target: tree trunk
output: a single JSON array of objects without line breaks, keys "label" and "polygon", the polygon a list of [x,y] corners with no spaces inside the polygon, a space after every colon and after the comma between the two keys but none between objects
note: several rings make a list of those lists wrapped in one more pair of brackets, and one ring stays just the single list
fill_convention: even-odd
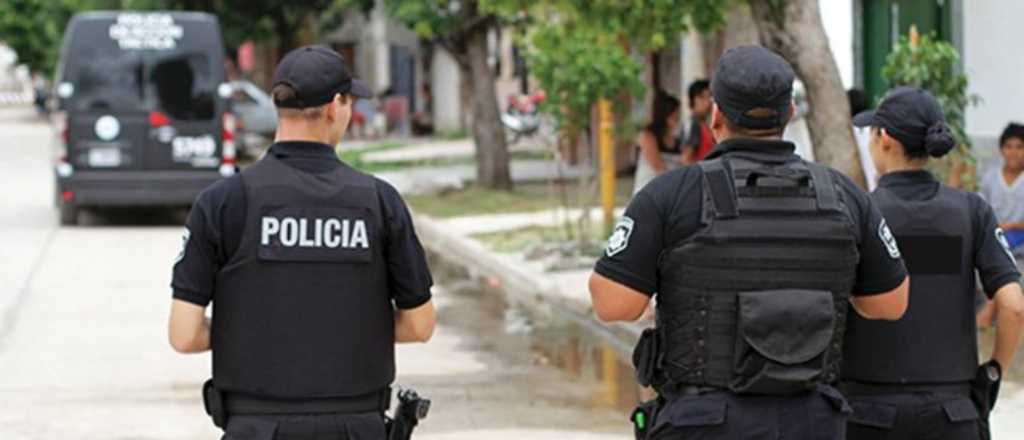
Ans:
[{"label": "tree trunk", "polygon": [[471,82],[473,95],[472,108],[473,117],[472,130],[476,148],[477,182],[482,186],[493,189],[510,190],[513,186],[510,174],[509,157],[504,128],[500,120],[500,112],[496,92],[494,75],[487,63],[487,26],[480,26],[466,35],[466,64],[469,70],[466,77]]},{"label": "tree trunk", "polygon": [[845,173],[863,187],[865,181],[853,135],[848,99],[842,86],[841,79],[823,27],[817,0],[786,0],[782,2],[757,1],[752,0],[750,4],[762,43],[766,47],[778,53],[793,65],[795,71],[805,86],[809,108],[807,121],[816,161],[826,164]]}]

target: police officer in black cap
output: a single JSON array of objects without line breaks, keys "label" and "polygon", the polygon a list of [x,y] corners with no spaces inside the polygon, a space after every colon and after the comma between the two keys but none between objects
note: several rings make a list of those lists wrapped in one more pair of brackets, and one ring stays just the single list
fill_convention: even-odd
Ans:
[{"label": "police officer in black cap", "polygon": [[[1024,309],[1018,271],[1012,254],[990,206],[977,195],[946,187],[925,169],[929,157],[940,158],[955,146],[955,140],[945,121],[942,108],[933,96],[919,88],[903,87],[891,91],[876,110],[859,113],[854,119],[855,126],[871,127],[871,155],[882,179],[871,197],[888,220],[912,279],[910,305],[902,321],[883,323],[851,317],[846,337],[842,387],[854,409],[849,428],[849,439],[939,439],[962,440],[986,438],[988,413],[995,401],[1000,377],[1009,367],[1020,336]],[[976,281],[979,276],[985,293],[998,304],[999,312],[996,342],[992,360],[979,367],[974,301]]]},{"label": "police officer in black cap", "polygon": [[728,50],[717,65],[712,84],[714,106],[710,125],[719,143],[705,162],[659,176],[635,197],[611,236],[604,256],[597,263],[589,284],[595,312],[602,321],[633,321],[644,313],[652,296],[657,295],[656,327],[644,332],[633,356],[640,384],[653,386],[660,397],[641,406],[632,416],[638,439],[843,439],[850,408],[835,387],[838,382],[849,303],[866,319],[899,319],[906,308],[908,283],[904,266],[884,220],[866,193],[837,171],[799,159],[793,144],[780,139],[793,112],[792,89],[794,74],[786,60],[760,46],[744,46]]},{"label": "police officer in black cap", "polygon": [[[354,100],[371,96],[369,89],[351,76],[341,55],[323,46],[308,46],[289,52],[275,70],[272,94],[280,118],[276,138],[265,157],[236,176],[218,182],[200,194],[187,221],[182,253],[174,267],[170,341],[177,352],[192,353],[212,349],[213,379],[204,386],[204,401],[216,424],[226,430],[224,439],[384,439],[384,415],[395,373],[394,348],[395,342],[426,342],[431,336],[435,320],[430,291],[432,280],[406,206],[393,187],[340,161],[334,150],[348,126]],[[204,318],[205,307],[213,302],[212,320]]]}]

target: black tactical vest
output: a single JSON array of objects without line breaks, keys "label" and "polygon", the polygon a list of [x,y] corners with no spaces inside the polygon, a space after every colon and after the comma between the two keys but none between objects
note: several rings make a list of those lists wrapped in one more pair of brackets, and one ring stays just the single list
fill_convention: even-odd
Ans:
[{"label": "black tactical vest", "polygon": [[975,295],[974,248],[972,215],[967,194],[941,185],[933,199],[920,201],[904,200],[881,186],[872,195],[896,239],[911,278],[909,306],[905,314],[900,321],[871,321],[855,316],[850,320],[846,342],[843,378],[856,381],[899,384],[919,384],[964,381],[973,379],[978,363],[974,299]]},{"label": "black tactical vest", "polygon": [[214,384],[220,389],[268,397],[293,398],[338,397],[367,394],[388,386],[394,379],[394,317],[389,297],[383,249],[383,219],[374,179],[344,166],[323,174],[304,173],[269,155],[240,174],[247,199],[246,223],[239,248],[218,274],[213,301],[212,338]]},{"label": "black tactical vest", "polygon": [[660,386],[705,386],[729,389],[738,393],[780,395],[800,392],[838,379],[848,299],[854,282],[859,257],[854,226],[840,190],[827,168],[804,161],[753,153],[735,153],[723,158],[701,163],[703,174],[702,226],[697,233],[663,254],[659,263],[660,282],[657,321],[662,347]]}]

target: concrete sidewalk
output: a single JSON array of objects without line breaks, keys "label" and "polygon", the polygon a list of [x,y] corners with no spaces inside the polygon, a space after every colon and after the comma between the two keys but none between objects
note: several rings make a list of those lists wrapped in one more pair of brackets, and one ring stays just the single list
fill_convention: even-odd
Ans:
[{"label": "concrete sidewalk", "polygon": [[[440,188],[459,188],[476,180],[476,166],[472,164],[430,167],[416,167],[392,171],[377,173],[377,176],[390,183],[400,192],[404,194],[418,194],[429,193]],[[571,166],[561,165],[553,160],[513,160],[510,166],[512,181],[519,183],[542,182],[560,179],[576,179],[583,175],[592,173],[591,168],[584,166]]]}]

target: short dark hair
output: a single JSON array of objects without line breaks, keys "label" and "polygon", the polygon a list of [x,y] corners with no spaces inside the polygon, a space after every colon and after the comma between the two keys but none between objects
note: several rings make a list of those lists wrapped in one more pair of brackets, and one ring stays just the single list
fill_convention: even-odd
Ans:
[{"label": "short dark hair", "polygon": [[[320,106],[300,108],[296,108],[276,107],[279,117],[294,118],[300,117],[304,119],[315,120],[323,116],[326,104]],[[280,102],[284,102],[293,99],[296,95],[296,91],[290,86],[286,84],[278,84],[273,87],[271,91],[271,95],[275,105]]]},{"label": "short dark hair", "polygon": [[[780,125],[776,127],[766,128],[759,128],[755,129],[742,126],[729,118],[729,116],[722,112],[724,122],[729,131],[737,135],[748,137],[770,137],[781,136],[784,134],[785,126],[788,121],[788,119]],[[747,112],[746,115],[759,118],[776,116],[779,111],[767,108],[756,108]]]},{"label": "short dark hair", "polygon": [[999,138],[999,142],[1000,148],[1003,148],[1007,141],[1012,138],[1016,138],[1024,142],[1024,124],[1014,122],[1010,122],[1006,127]]},{"label": "short dark hair", "polygon": [[691,83],[688,88],[688,101],[691,108],[693,107],[693,103],[698,96],[705,91],[710,89],[710,81],[706,79],[699,79],[692,82]]}]

